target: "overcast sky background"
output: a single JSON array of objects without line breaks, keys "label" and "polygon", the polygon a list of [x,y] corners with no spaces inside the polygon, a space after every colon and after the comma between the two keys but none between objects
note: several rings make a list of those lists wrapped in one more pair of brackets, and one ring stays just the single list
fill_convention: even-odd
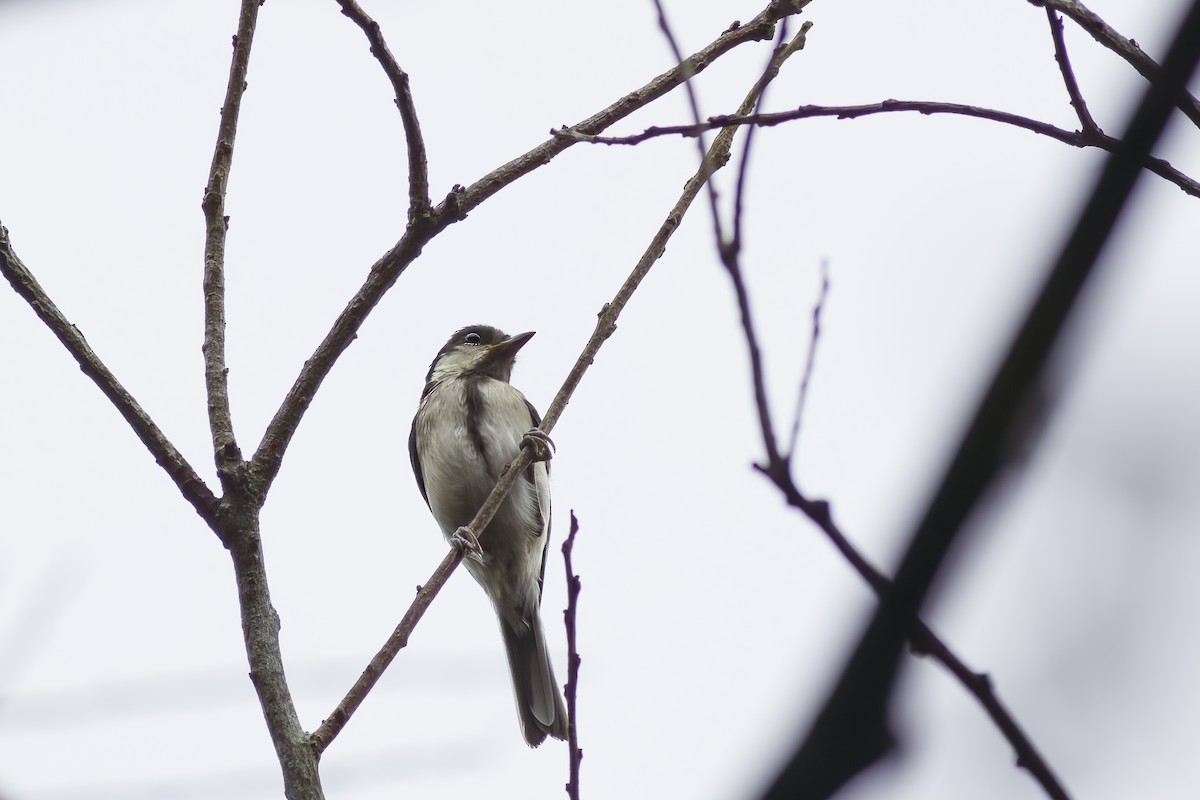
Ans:
[{"label": "overcast sky background", "polygon": [[[715,256],[707,208],[697,204],[631,304],[553,434],[555,522],[543,609],[560,679],[565,677],[561,545],[570,508],[579,515],[582,782],[586,797],[753,798],[820,705],[872,607],[870,593],[815,529],[750,468],[762,453],[732,292]],[[1035,452],[996,489],[953,561],[926,618],[970,666],[990,673],[1000,695],[1077,798],[1185,798],[1199,795],[1197,584],[1200,452],[1198,200],[1145,175],[1060,360],[1058,405]],[[790,425],[824,258],[832,284],[794,474],[806,494],[829,499],[841,528],[888,574],[1002,347],[1090,187],[1103,156],[981,120],[893,115],[853,121],[805,120],[761,132],[750,172],[744,262],[762,334],[777,425]],[[280,797],[279,770],[248,678],[228,556],[106,401],[22,300],[0,290],[0,796],[20,800]],[[265,549],[290,682],[305,729],[312,730],[343,696],[446,550],[408,468],[406,436],[429,361],[451,331],[471,322],[539,332],[519,359],[513,383],[544,411],[615,291],[695,169],[694,142],[664,138],[631,149],[579,145],[498,195],[432,242],[376,310],[316,396],[263,511]],[[203,396],[200,205],[226,80],[237,3],[47,0],[0,5],[0,218],[40,283],[212,487],[216,487]],[[330,0],[272,0],[261,11],[228,197],[228,355],[235,428],[248,454],[300,368],[374,262],[402,233],[406,198],[404,142],[390,87],[358,30]],[[535,146],[554,128],[586,117],[673,65],[649,3],[467,3],[368,3],[411,81],[427,144],[435,199]],[[473,580],[456,573],[396,662],[321,761],[327,797],[560,798],[567,752],[557,741],[530,752],[520,739],[495,618]],[[1075,128],[1042,10],[1017,0],[980,4],[816,1],[804,15],[815,27],[770,91],[769,108],[926,98],[996,107]],[[893,712],[904,750],[847,788],[843,798],[1042,798],[976,702],[934,662],[907,659]],[[1118,135],[1143,85],[1134,70],[1067,22],[1067,39],[1085,96],[1104,130]],[[1182,1],[1094,0],[1094,11],[1161,59]],[[696,82],[704,114],[732,112],[769,55],[766,42],[725,56]],[[743,1],[668,3],[682,48],[691,53],[761,7]],[[1200,175],[1197,130],[1178,116],[1159,152],[1192,176]],[[678,93],[616,125],[614,134],[689,120]]]}]

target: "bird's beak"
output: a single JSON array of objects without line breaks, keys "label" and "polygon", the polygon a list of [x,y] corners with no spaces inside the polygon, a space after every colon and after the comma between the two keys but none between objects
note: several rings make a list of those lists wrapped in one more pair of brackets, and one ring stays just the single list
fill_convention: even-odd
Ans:
[{"label": "bird's beak", "polygon": [[496,361],[510,360],[514,358],[519,350],[536,334],[531,331],[514,335],[500,342],[489,347],[489,359]]}]

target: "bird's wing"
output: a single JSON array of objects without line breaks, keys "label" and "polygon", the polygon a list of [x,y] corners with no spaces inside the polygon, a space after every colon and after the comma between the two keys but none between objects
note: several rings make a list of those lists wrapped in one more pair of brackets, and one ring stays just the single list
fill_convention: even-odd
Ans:
[{"label": "bird's wing", "polygon": [[431,508],[426,488],[417,448],[416,437],[417,417],[414,418],[409,438],[409,449],[410,459],[417,484],[423,498]]}]

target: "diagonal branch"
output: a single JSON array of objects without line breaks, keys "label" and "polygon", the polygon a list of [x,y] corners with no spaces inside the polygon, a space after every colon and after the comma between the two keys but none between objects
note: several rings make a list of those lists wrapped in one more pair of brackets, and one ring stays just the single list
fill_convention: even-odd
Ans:
[{"label": "diagonal branch", "polygon": [[217,469],[223,487],[242,459],[233,430],[229,395],[228,374],[225,357],[225,295],[224,264],[228,219],[225,215],[225,203],[241,101],[246,88],[246,79],[254,31],[260,4],[257,0],[242,0],[224,103],[220,113],[220,122],[209,175],[202,203],[206,224],[203,285],[205,318],[203,347],[208,413]]},{"label": "diagonal branch", "polygon": [[[467,188],[455,187],[428,217],[413,219],[399,241],[372,266],[365,282],[345,307],[312,356],[307,360],[265,432],[251,462],[258,490],[264,497],[278,472],[285,452],[314,395],[342,353],[354,339],[362,323],[411,262],[419,256],[426,243],[503,188],[552,160],[576,142],[571,138],[556,135],[526,153],[492,171]],[[762,12],[745,24],[723,32],[716,40],[686,60],[687,64],[669,70],[568,130],[587,135],[594,135],[679,86],[688,74],[697,74],[719,57],[739,45],[771,38],[777,20],[799,12],[811,0],[772,0]]]},{"label": "diagonal branch", "polygon": [[[717,134],[698,171],[686,184],[682,193],[632,271],[610,302],[605,304],[598,315],[596,328],[543,417],[541,429],[547,433],[551,432],[576,389],[604,343],[615,332],[617,318],[653,265],[665,252],[666,245],[689,208],[713,173],[727,163],[736,128],[728,128]],[[417,596],[392,634],[339,704],[312,734],[312,744],[321,753],[339,733],[393,660],[406,645],[411,632],[439,591],[462,560],[461,550],[452,547],[430,578],[418,591]],[[509,491],[532,461],[532,452],[525,448],[503,471],[498,482],[467,528],[478,537],[485,530]],[[744,112],[753,108],[761,86],[755,86],[738,111]]]},{"label": "diagonal branch", "polygon": [[[927,116],[944,114],[970,117],[1002,123],[1040,134],[1079,148],[1094,147],[1113,153],[1121,149],[1121,140],[1107,135],[1066,130],[1041,121],[1002,111],[962,104],[931,101],[906,101],[889,99],[877,103],[845,106],[827,106],[805,105],[788,111],[756,114],[712,116],[706,122],[669,126],[653,126],[637,134],[614,137],[581,134],[573,130],[558,130],[555,135],[583,142],[610,145],[635,145],[647,140],[669,135],[696,136],[702,132],[728,126],[743,125],[772,126],[799,119],[826,117],[849,119],[896,112],[915,112]],[[1200,183],[1181,172],[1164,159],[1148,156],[1144,159],[1144,168],[1174,184],[1191,196],[1200,197]]]},{"label": "diagonal branch", "polygon": [[[1028,0],[1032,5],[1055,10],[1070,18],[1103,46],[1119,55],[1147,80],[1153,83],[1161,79],[1162,67],[1143,51],[1134,40],[1123,36],[1111,27],[1101,18],[1077,0]],[[1200,128],[1200,101],[1194,96],[1187,92],[1186,87],[1179,93],[1176,105],[1196,126]]]},{"label": "diagonal branch", "polygon": [[0,225],[0,270],[16,292],[26,301],[41,320],[62,343],[84,372],[110,401],[200,516],[212,526],[217,515],[218,499],[186,460],[133,397],[119,382],[90,347],[83,335],[62,313],[44,291],[13,249],[7,229]]},{"label": "diagonal branch", "polygon": [[1084,133],[1094,135],[1103,135],[1102,131],[1093,118],[1082,95],[1067,52],[1063,31],[1064,27],[1062,20],[1052,8],[1046,6],[1045,10],[1052,37],[1055,53],[1055,58],[1059,68],[1072,105],[1076,112]]},{"label": "diagonal branch", "polygon": [[384,40],[380,25],[364,11],[355,0],[337,0],[342,9],[342,13],[358,25],[368,37],[371,52],[379,62],[393,87],[405,134],[408,157],[409,183],[409,204],[408,217],[410,221],[419,216],[427,216],[431,211],[426,150],[409,84],[409,76],[399,65]]}]

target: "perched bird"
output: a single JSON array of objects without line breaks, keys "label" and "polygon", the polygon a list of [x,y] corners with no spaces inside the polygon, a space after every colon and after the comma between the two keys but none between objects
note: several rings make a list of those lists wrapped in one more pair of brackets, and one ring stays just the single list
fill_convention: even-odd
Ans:
[{"label": "perched bird", "polygon": [[[517,353],[535,333],[527,332],[510,337],[492,326],[476,325],[458,330],[442,347],[430,367],[409,438],[410,457],[419,488],[448,542],[465,548],[464,565],[491,599],[498,617],[510,667],[522,733],[529,746],[536,747],[548,736],[566,739],[568,718],[549,658],[539,612],[551,517],[547,436],[537,429],[541,417],[523,394],[508,383]],[[486,529],[475,543],[459,529],[468,524],[487,498],[505,466],[518,455],[522,446],[532,446],[539,457],[516,483]]]}]

